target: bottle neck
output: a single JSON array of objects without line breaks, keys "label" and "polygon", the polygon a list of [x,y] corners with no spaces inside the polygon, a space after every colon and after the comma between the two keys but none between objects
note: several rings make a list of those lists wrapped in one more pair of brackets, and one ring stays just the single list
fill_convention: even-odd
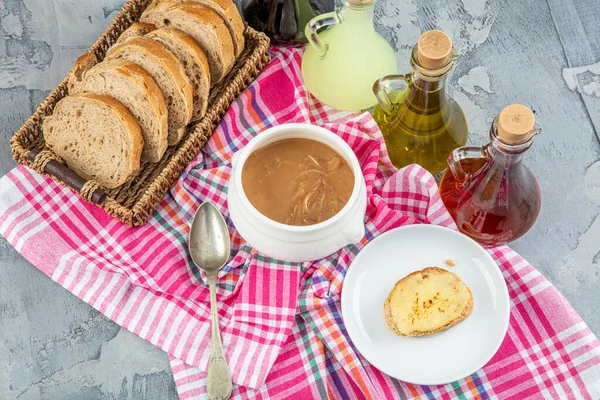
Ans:
[{"label": "bottle neck", "polygon": [[533,143],[535,137],[535,133],[529,140],[520,144],[508,144],[503,142],[498,135],[498,124],[497,119],[495,119],[490,130],[490,143],[486,148],[486,152],[490,160],[491,160],[495,163],[500,163],[504,164],[505,168],[520,168],[526,151],[530,148]]},{"label": "bottle neck", "polygon": [[433,78],[422,74],[419,70],[413,68],[413,72],[408,77],[407,81],[410,89],[408,93],[407,100],[409,107],[419,114],[425,115],[430,114],[434,114],[440,111],[444,106],[446,102],[446,84],[447,74]]},{"label": "bottle neck", "polygon": [[445,96],[446,80],[447,82],[448,72],[442,75],[434,77],[424,75],[422,72],[417,69],[413,68],[411,77],[412,83],[417,89],[427,93],[434,96]]},{"label": "bottle neck", "polygon": [[418,45],[415,45],[411,53],[412,79],[413,83],[417,88],[433,95],[445,96],[446,81],[459,55],[453,48],[453,55],[447,64],[436,70],[433,70],[426,68],[419,63],[418,50]]},{"label": "bottle neck", "polygon": [[373,21],[374,1],[366,5],[356,5],[351,3],[345,0],[342,5],[338,11],[338,15],[342,22],[342,23],[346,23],[359,25],[369,25],[373,26]]},{"label": "bottle neck", "polygon": [[416,45],[411,53],[411,60],[412,72],[410,76],[409,86],[411,89],[409,97],[409,102],[422,113],[430,112],[434,113],[439,111],[443,106],[446,100],[446,82],[454,63],[454,60],[449,64],[440,70],[429,70],[420,65],[418,61],[418,50]]}]

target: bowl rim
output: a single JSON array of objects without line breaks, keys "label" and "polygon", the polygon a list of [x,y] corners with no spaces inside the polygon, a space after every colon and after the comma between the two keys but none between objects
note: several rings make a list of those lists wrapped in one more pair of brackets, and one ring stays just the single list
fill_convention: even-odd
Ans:
[{"label": "bowl rim", "polygon": [[[319,126],[306,123],[284,123],[267,129],[252,138],[245,147],[240,150],[234,166],[233,176],[238,194],[243,205],[251,211],[260,222],[270,227],[291,232],[307,233],[329,228],[337,223],[347,215],[358,200],[364,178],[360,164],[352,148],[339,136],[328,129]],[[248,158],[254,151],[258,150],[265,141],[290,131],[298,131],[298,136],[289,136],[281,139],[303,138],[318,141],[330,147],[347,161],[352,169],[354,176],[354,186],[350,197],[342,209],[332,217],[317,224],[301,226],[289,225],[272,220],[257,210],[247,197],[243,187],[242,176],[243,167]],[[320,135],[328,136],[333,142],[334,146],[319,139]],[[269,142],[270,145],[280,140],[276,139]],[[307,138],[306,133],[312,134]]]}]

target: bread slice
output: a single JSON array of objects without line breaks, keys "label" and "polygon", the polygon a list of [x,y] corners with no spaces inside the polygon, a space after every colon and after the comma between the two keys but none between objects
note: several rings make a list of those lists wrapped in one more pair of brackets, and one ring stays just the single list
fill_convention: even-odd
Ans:
[{"label": "bread slice", "polygon": [[161,90],[166,100],[168,112],[168,144],[173,145],[179,142],[185,131],[185,127],[191,120],[193,112],[193,91],[183,65],[175,55],[166,49],[164,45],[146,37],[134,37],[110,49],[107,54],[105,60],[122,59],[139,65],[153,77]]},{"label": "bread slice", "polygon": [[77,61],[68,81],[68,89],[70,94],[85,92],[103,95],[109,95],[124,105],[136,119],[141,127],[144,140],[144,147],[141,160],[155,162],[161,159],[167,147],[168,128],[167,119],[167,107],[163,94],[151,76],[138,65],[125,60],[115,59],[98,64],[95,54],[90,52],[80,57]]},{"label": "bread slice", "polygon": [[205,52],[203,50],[192,37],[181,31],[173,28],[162,28],[156,29],[155,25],[147,23],[135,23],[122,34],[117,43],[122,42],[137,36],[145,36],[162,44],[181,61],[188,77],[193,88],[193,95],[194,109],[192,119],[194,121],[201,119],[206,112],[210,87],[210,74],[208,62]]},{"label": "bread slice", "polygon": [[115,188],[126,182],[139,168],[143,144],[141,128],[127,108],[110,96],[85,93],[80,93],[65,97],[55,107],[52,115],[45,117],[43,124],[44,137],[46,142],[54,152],[62,158],[72,170],[85,179],[93,179],[106,188]]},{"label": "bread slice", "polygon": [[232,37],[223,19],[211,8],[192,1],[180,2],[176,0],[154,1],[145,11],[139,19],[143,22],[155,24],[160,27],[170,27],[178,29],[190,35],[197,42],[207,55],[211,77],[211,86],[223,79],[231,69],[235,60],[235,54]]},{"label": "bread slice", "polygon": [[[216,12],[224,20],[225,24],[229,30],[232,37],[234,49],[237,58],[244,48],[244,31],[245,29],[243,20],[236,6],[232,0],[187,0],[207,6]],[[182,4],[184,0],[179,0]]]},{"label": "bread slice", "polygon": [[383,307],[386,326],[396,334],[400,336],[420,336],[430,334],[445,330],[464,320],[471,314],[473,307],[473,296],[468,286],[463,283],[457,275],[446,270],[436,267],[429,267],[419,271],[413,272],[396,283],[386,300]]},{"label": "bread slice", "polygon": [[124,31],[119,37],[116,44],[120,44],[131,38],[145,35],[151,32],[156,29],[157,29],[155,25],[148,23],[136,22]]},{"label": "bread slice", "polygon": [[208,99],[210,87],[210,74],[208,61],[204,51],[191,36],[179,30],[172,28],[161,28],[147,34],[146,36],[162,44],[177,57],[182,63],[193,88],[193,97],[194,109],[192,121],[198,120],[202,118],[206,112],[208,104]]}]

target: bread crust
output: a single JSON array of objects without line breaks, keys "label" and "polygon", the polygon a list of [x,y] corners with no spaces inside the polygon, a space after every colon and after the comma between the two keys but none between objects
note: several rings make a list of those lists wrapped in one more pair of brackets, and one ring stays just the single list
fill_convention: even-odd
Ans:
[{"label": "bread crust", "polygon": [[[107,59],[118,58],[120,53],[130,51],[130,49],[136,47],[153,56],[161,62],[175,82],[177,88],[184,100],[185,109],[184,110],[184,122],[183,126],[177,126],[180,128],[190,123],[193,115],[193,90],[188,78],[181,63],[178,58],[165,48],[165,46],[149,38],[141,36],[132,38],[117,46],[111,48],[107,54]],[[178,138],[173,138],[170,133],[169,138],[169,144],[172,145],[178,143]],[[166,94],[163,93],[166,99]]]},{"label": "bread crust", "polygon": [[201,93],[199,87],[194,86],[194,80],[190,77],[190,82],[195,93],[200,99],[198,104],[194,103],[192,121],[202,118],[206,112],[208,104],[208,99],[211,79],[207,57],[204,51],[192,37],[186,33],[177,29],[165,27],[149,33],[148,37],[157,41],[156,36],[165,35],[169,35],[183,44],[192,55],[197,64],[199,65],[202,70],[202,74],[206,79],[206,88]]},{"label": "bread crust", "polygon": [[[157,132],[146,132],[145,135],[152,135],[152,142],[156,150],[151,153],[146,146],[142,154],[142,159],[152,162],[156,162],[160,160],[167,147],[168,129],[168,124],[167,120],[168,114],[165,99],[162,92],[150,74],[138,65],[129,61],[118,59],[109,60],[109,61],[97,64],[95,55],[88,52],[80,57],[77,62],[72,74],[69,78],[68,85],[68,89],[71,94],[84,92],[89,90],[85,88],[86,77],[94,67],[100,70],[98,72],[110,69],[115,73],[135,83],[147,99],[152,112],[157,117]],[[111,96],[111,93],[101,93],[103,94]]]},{"label": "bread crust", "polygon": [[[143,147],[143,138],[140,126],[136,120],[126,107],[112,97],[105,95],[100,95],[89,93],[79,93],[68,96],[58,103],[54,111],[55,115],[60,112],[61,107],[65,106],[69,101],[68,99],[85,99],[92,103],[97,103],[102,107],[107,107],[114,113],[123,125],[128,135],[124,138],[130,142],[128,147],[131,151],[131,157],[125,160],[121,160],[121,162],[129,161],[126,167],[127,175],[116,181],[112,182],[97,182],[107,188],[115,188],[126,182],[140,167],[140,160]],[[52,123],[53,116],[48,116],[44,122],[44,130],[46,130],[47,125]],[[56,153],[60,156],[60,151]]]},{"label": "bread crust", "polygon": [[236,57],[244,50],[244,34],[245,26],[240,14],[235,4],[230,0],[190,0],[193,2],[205,5],[209,7],[219,14],[226,22],[230,31],[233,41],[234,49]]},{"label": "bread crust", "polygon": [[83,80],[83,76],[85,72],[97,64],[98,62],[96,55],[92,52],[88,51],[81,56],[77,59],[73,68],[70,73],[69,78],[67,84],[68,91],[72,92],[77,83]]},{"label": "bread crust", "polygon": [[140,17],[140,22],[144,23],[149,21],[145,20],[150,14],[159,10],[166,10],[177,5],[183,1],[175,0],[155,0],[150,3],[145,9]]},{"label": "bread crust", "polygon": [[158,3],[163,3],[171,2],[173,7],[177,4],[181,5],[187,2],[191,3],[195,3],[209,7],[218,14],[223,19],[229,30],[233,41],[234,51],[236,58],[243,51],[245,43],[244,35],[245,27],[243,20],[235,4],[232,0],[155,0],[147,9],[149,13],[158,7]]},{"label": "bread crust", "polygon": [[150,99],[150,103],[153,110],[159,117],[159,156],[151,158],[148,160],[155,163],[161,159],[168,145],[168,112],[166,102],[162,92],[152,77],[143,68],[136,64],[129,62],[117,68],[116,71],[124,76],[129,77],[139,82],[144,86],[146,96]]},{"label": "bread crust", "polygon": [[[210,51],[197,41],[199,45],[209,57],[209,62],[214,63],[222,63],[222,68],[218,69],[211,69],[211,86],[222,80],[228,73],[234,64],[236,55],[233,43],[232,34],[225,24],[225,20],[215,11],[209,7],[193,1],[167,0],[155,1],[148,6],[141,16],[140,20],[144,22],[154,23],[160,26],[172,26],[164,21],[171,20],[180,20],[183,14],[200,24],[211,28],[215,34],[211,35],[212,43],[218,50],[216,53],[217,59],[214,58]],[[193,37],[195,37],[193,29],[184,29],[172,25]]]},{"label": "bread crust", "polygon": [[225,62],[225,70],[224,77],[230,71],[235,61],[235,53],[232,36],[228,28],[226,27],[224,19],[215,11],[211,8],[202,4],[192,1],[188,1],[175,8],[193,16],[205,24],[211,24],[215,29],[221,45],[223,57]]},{"label": "bread crust", "polygon": [[178,88],[186,100],[186,107],[185,111],[188,122],[191,118],[192,112],[192,101],[193,95],[191,86],[183,68],[179,60],[161,44],[153,40],[146,37],[134,37],[122,44],[111,48],[107,54],[107,58],[112,57],[116,57],[119,51],[126,51],[127,46],[137,46],[145,49],[159,59],[167,69],[176,83]]},{"label": "bread crust", "polygon": [[157,28],[154,24],[143,22],[135,22],[121,34],[117,40],[116,45],[123,43],[128,40],[132,38],[145,35],[157,29]]},{"label": "bread crust", "polygon": [[467,318],[471,313],[473,309],[473,297],[470,289],[465,283],[465,287],[469,294],[470,299],[469,301],[459,316],[445,325],[437,329],[429,331],[414,331],[409,334],[405,334],[400,331],[393,321],[393,317],[391,307],[391,298],[397,286],[401,284],[410,277],[418,274],[439,273],[447,273],[452,275],[461,282],[463,281],[454,273],[438,267],[427,267],[422,270],[416,271],[406,276],[397,282],[387,297],[383,305],[384,317],[387,328],[393,331],[396,335],[404,337],[410,337],[427,335],[446,330],[457,324]]},{"label": "bread crust", "polygon": [[115,111],[127,129],[131,134],[130,138],[131,142],[132,157],[129,157],[131,161],[129,165],[131,172],[124,181],[128,180],[140,167],[140,161],[143,148],[143,138],[140,126],[137,121],[125,106],[112,97],[105,95],[99,95],[88,93],[81,93],[71,96],[85,98],[97,102],[102,103]]}]

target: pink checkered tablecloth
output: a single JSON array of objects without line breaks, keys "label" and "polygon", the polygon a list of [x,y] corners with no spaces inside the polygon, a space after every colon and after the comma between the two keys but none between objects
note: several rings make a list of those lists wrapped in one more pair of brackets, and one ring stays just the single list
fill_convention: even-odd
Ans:
[{"label": "pink checkered tablecloth", "polygon": [[[182,399],[207,398],[205,384],[210,342],[210,314],[208,289],[202,275],[195,276],[190,269],[191,260],[186,248],[190,220],[201,201],[211,201],[225,214],[232,239],[232,258],[219,277],[218,298],[223,341],[235,381],[233,398],[312,399],[503,398],[600,399],[600,343],[563,297],[535,268],[506,246],[489,250],[506,278],[511,299],[510,327],[500,350],[485,367],[463,380],[442,386],[418,386],[392,379],[371,366],[353,347],[340,316],[340,294],[344,275],[355,254],[376,236],[392,228],[407,224],[426,223],[456,227],[441,202],[434,178],[419,166],[410,166],[398,171],[390,164],[379,129],[368,113],[359,115],[340,112],[321,105],[309,96],[302,85],[299,67],[302,49],[273,49],[273,60],[256,82],[236,100],[204,150],[191,163],[144,227],[127,227],[64,188],[21,166],[0,180],[0,232],[23,256],[49,277],[117,323],[169,353],[178,393]],[[359,158],[368,188],[368,204],[365,236],[360,242],[314,263],[292,264],[265,258],[247,245],[230,222],[225,199],[232,155],[263,129],[286,122],[308,122],[329,128],[348,142]]]}]

